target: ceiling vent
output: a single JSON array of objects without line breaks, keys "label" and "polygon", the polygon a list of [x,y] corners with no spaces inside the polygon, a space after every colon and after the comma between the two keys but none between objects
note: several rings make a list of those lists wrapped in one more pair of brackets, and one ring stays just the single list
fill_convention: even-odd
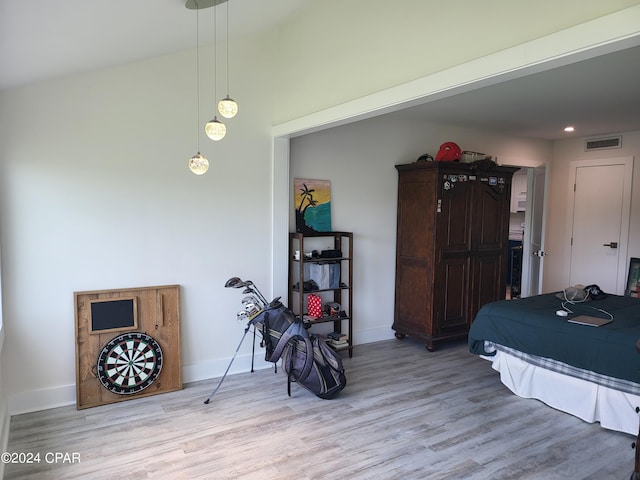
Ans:
[{"label": "ceiling vent", "polygon": [[585,151],[599,150],[621,148],[622,136],[612,136],[614,137],[599,138],[589,139],[585,140]]}]

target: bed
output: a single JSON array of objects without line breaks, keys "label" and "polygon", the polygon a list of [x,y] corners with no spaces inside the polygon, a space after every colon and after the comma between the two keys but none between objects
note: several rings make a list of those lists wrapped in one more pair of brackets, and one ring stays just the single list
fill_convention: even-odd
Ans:
[{"label": "bed", "polygon": [[[605,428],[637,435],[639,430],[639,418],[635,408],[640,407],[640,354],[636,347],[640,334],[640,299],[609,294],[603,299],[577,304],[565,304],[573,313],[564,318],[555,313],[562,308],[563,300],[553,293],[519,299],[494,302],[483,306],[472,323],[468,337],[469,351],[491,361],[493,368],[499,372],[502,383],[518,396],[538,399],[552,407],[576,416],[588,422],[598,422]],[[571,323],[579,315],[608,319],[614,317],[610,323],[598,327]]]}]

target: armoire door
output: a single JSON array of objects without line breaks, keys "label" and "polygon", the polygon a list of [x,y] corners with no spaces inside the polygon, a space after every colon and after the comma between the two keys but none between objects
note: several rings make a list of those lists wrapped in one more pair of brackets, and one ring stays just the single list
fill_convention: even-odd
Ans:
[{"label": "armoire door", "polygon": [[398,211],[396,257],[396,278],[394,327],[412,335],[431,335],[433,312],[432,308],[434,265],[434,220],[436,208],[435,177],[434,172],[427,170],[413,170],[400,173],[398,195]]},{"label": "armoire door", "polygon": [[472,206],[473,184],[466,175],[450,174],[444,172],[440,178],[436,224],[436,274],[434,286],[434,323],[436,327],[434,334],[444,336],[466,331],[468,324],[468,297],[471,261],[470,253],[472,225],[471,210]]},{"label": "armoire door", "polygon": [[470,324],[480,307],[487,303],[505,298],[507,267],[509,206],[511,188],[509,177],[505,178],[500,176],[487,176],[475,184],[475,193],[473,197],[473,233],[471,245],[472,265],[472,274],[469,319]]}]

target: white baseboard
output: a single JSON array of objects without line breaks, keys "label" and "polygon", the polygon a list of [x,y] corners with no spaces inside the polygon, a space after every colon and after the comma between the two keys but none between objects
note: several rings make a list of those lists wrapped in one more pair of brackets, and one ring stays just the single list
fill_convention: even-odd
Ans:
[{"label": "white baseboard", "polygon": [[[15,394],[9,396],[8,405],[4,407],[7,419],[6,424],[7,430],[10,416],[76,404],[76,384],[70,384],[46,389],[23,392]],[[238,355],[229,367],[230,358],[215,360],[192,365],[183,366],[182,372],[183,378],[183,383],[189,383],[204,380],[221,378],[228,366],[230,375],[238,373],[249,372],[251,368],[251,354]],[[388,327],[381,327],[372,329],[357,331],[355,337],[357,344],[365,344],[394,338],[393,331]],[[264,349],[256,347],[254,363],[254,369],[259,370],[273,367],[274,364],[264,361]]]},{"label": "white baseboard", "polygon": [[46,389],[17,393],[9,396],[8,405],[8,411],[10,416],[75,404],[76,402],[76,384],[70,384]]},{"label": "white baseboard", "polygon": [[[5,407],[7,428],[10,416],[76,404],[76,384],[70,384],[41,390],[17,393],[9,396],[8,407]],[[183,367],[183,383],[187,383],[221,377],[229,365],[230,358]],[[229,374],[248,372],[251,368],[251,354],[237,356],[229,369]],[[274,366],[264,360],[264,349],[256,349],[254,369],[258,370]]]},{"label": "white baseboard", "polygon": [[[228,375],[239,373],[249,372],[251,369],[251,354],[238,355],[230,366],[229,365],[230,359],[221,359],[193,365],[183,366],[182,372],[183,376],[183,383],[188,383],[222,377],[226,369],[229,367]],[[254,369],[257,370],[273,367],[274,364],[264,361],[264,349],[260,348],[256,348],[254,363]]]},{"label": "white baseboard", "polygon": [[390,326],[385,326],[364,330],[359,330],[355,332],[354,339],[357,343],[355,344],[365,344],[378,342],[395,338],[394,332]]}]

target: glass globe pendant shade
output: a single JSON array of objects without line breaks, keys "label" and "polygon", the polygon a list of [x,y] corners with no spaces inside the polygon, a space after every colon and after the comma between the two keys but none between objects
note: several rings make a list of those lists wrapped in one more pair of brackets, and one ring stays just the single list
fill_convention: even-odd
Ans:
[{"label": "glass globe pendant shade", "polygon": [[209,166],[209,162],[207,158],[202,155],[198,152],[197,154],[190,158],[188,165],[191,172],[197,175],[201,175],[205,174],[208,170]]},{"label": "glass globe pendant shade", "polygon": [[227,95],[227,96],[218,103],[218,109],[221,115],[226,118],[233,118],[237,114],[238,110],[238,106],[236,102]]},{"label": "glass globe pendant shade", "polygon": [[210,120],[205,126],[205,131],[208,137],[214,141],[218,141],[222,139],[226,134],[226,126],[221,122],[214,115],[214,119]]}]

